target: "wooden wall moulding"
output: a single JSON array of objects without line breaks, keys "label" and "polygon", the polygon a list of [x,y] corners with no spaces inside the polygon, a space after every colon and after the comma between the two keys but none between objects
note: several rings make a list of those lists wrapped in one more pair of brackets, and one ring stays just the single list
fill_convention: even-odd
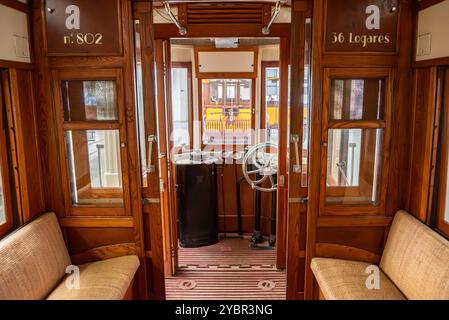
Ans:
[{"label": "wooden wall moulding", "polygon": [[120,0],[47,0],[45,6],[47,51],[49,56],[73,56],[94,55],[98,56],[105,55],[121,55],[123,51],[122,40]]},{"label": "wooden wall moulding", "polygon": [[399,5],[397,0],[325,0],[324,14],[325,16],[325,33],[324,44],[325,52],[354,53],[397,53],[397,45]]}]

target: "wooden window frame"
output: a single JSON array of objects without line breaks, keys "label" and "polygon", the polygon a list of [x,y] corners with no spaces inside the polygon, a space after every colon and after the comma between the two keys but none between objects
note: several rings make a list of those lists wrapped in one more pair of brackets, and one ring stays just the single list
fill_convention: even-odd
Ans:
[{"label": "wooden window frame", "polygon": [[[60,163],[62,170],[62,186],[64,197],[65,210],[67,216],[131,216],[131,205],[128,166],[128,161],[127,134],[125,124],[126,112],[124,103],[123,80],[122,70],[118,69],[103,69],[89,70],[67,69],[52,71],[54,92],[55,106],[60,154]],[[84,205],[85,204],[73,205],[72,202],[69,175],[66,158],[67,152],[64,133],[69,130],[118,130],[119,134],[120,154],[122,181],[123,206],[119,207],[114,207],[90,204]],[[117,113],[117,120],[101,121],[65,121],[64,116],[61,81],[97,81],[110,80],[115,81],[116,85]]]},{"label": "wooden window frame", "polygon": [[[193,120],[193,83],[192,66],[192,62],[188,61],[189,62],[171,62],[171,69],[182,68],[180,69],[184,68],[187,69],[188,85],[188,128],[190,137],[189,140],[190,148],[192,149],[194,147],[194,143]],[[173,129],[173,121],[170,122],[171,129]]]},{"label": "wooden window frame", "polygon": [[436,207],[436,228],[447,236],[449,236],[449,223],[445,219],[445,207],[446,193],[449,186],[447,183],[449,172],[449,69],[445,70],[444,85],[444,89],[440,92],[437,93],[442,99],[441,121],[440,148],[439,174],[438,189]]},{"label": "wooden window frame", "polygon": [[5,116],[6,111],[6,107],[3,100],[9,98],[2,93],[4,92],[3,88],[9,84],[4,82],[0,78],[0,147],[0,165],[2,184],[4,206],[6,222],[0,225],[0,237],[4,236],[7,233],[11,230],[14,224],[13,217],[12,197],[10,179],[10,174],[8,156],[8,147],[6,133],[8,127],[6,124],[7,120]]},{"label": "wooden window frame", "polygon": [[[276,68],[276,67],[280,69],[280,65],[279,61],[262,61],[261,68],[261,100],[261,118],[260,129],[266,129],[266,112],[267,108],[266,103],[266,69],[269,68]],[[266,137],[264,137],[265,141]]]},{"label": "wooden window frame", "polygon": [[[198,78],[198,104],[200,124],[200,132],[201,146],[203,150],[207,146],[213,147],[215,151],[218,151],[217,147],[221,147],[221,150],[228,150],[229,147],[233,147],[235,152],[236,146],[247,146],[244,144],[228,144],[222,143],[220,144],[216,143],[212,143],[204,144],[203,138],[204,128],[204,111],[206,107],[203,104],[203,93],[202,80],[220,80],[224,79],[251,80],[251,104],[250,108],[251,112],[251,130],[255,131],[255,107],[256,83],[255,78],[243,78],[223,77],[220,78],[209,78],[211,79],[203,78]],[[252,141],[248,141],[248,145],[252,145]],[[237,95],[239,95],[239,91],[237,91]]]},{"label": "wooden window frame", "polygon": [[[321,158],[323,162],[321,166],[320,199],[320,215],[384,215],[388,182],[389,162],[391,131],[390,125],[391,117],[391,109],[393,76],[393,71],[388,68],[325,68],[324,73],[323,96],[323,110],[322,141]],[[381,147],[382,153],[379,195],[379,202],[377,205],[367,204],[338,204],[326,203],[326,197],[329,193],[326,183],[327,175],[328,133],[330,129],[384,129]],[[370,79],[373,78],[384,79],[385,86],[383,119],[377,120],[329,120],[331,85],[332,79]],[[345,187],[341,189],[344,194],[354,196],[359,195],[359,187]],[[338,189],[330,188],[332,196],[341,194]],[[361,163],[363,160],[363,152],[361,149]]]}]

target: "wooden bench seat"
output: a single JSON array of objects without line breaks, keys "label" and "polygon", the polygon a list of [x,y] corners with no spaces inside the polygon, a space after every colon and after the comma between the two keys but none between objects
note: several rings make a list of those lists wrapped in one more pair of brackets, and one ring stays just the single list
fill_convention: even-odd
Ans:
[{"label": "wooden bench seat", "polygon": [[383,299],[387,300],[414,299],[420,300],[427,299],[449,299],[449,242],[423,223],[404,211],[399,211],[395,216],[380,263],[380,285],[378,289],[374,288],[370,289],[366,286],[366,280],[370,274],[366,272],[368,267],[373,264],[364,262],[325,258],[313,258],[311,264],[311,268],[319,285],[322,296],[326,299],[343,300],[376,300]]},{"label": "wooden bench seat", "polygon": [[8,236],[0,241],[0,299],[26,299],[38,300],[42,299],[65,300],[116,300],[125,298],[140,263],[138,257],[134,255],[120,257],[79,265],[79,288],[68,285],[66,279],[76,273],[66,273],[66,268],[72,265],[55,213],[46,213]]}]

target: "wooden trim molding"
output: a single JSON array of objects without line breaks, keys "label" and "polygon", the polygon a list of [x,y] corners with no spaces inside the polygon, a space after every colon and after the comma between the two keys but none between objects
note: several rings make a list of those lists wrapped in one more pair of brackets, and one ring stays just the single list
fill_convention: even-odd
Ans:
[{"label": "wooden trim molding", "polygon": [[317,220],[317,226],[320,227],[389,227],[392,221],[392,217],[380,216],[375,216],[319,216]]},{"label": "wooden trim molding", "polygon": [[120,217],[115,218],[103,217],[66,217],[59,220],[61,227],[72,228],[114,228],[112,227],[119,228],[131,228],[134,226],[133,217]]},{"label": "wooden trim molding", "polygon": [[338,244],[328,243],[316,243],[316,256],[321,257],[336,258],[341,259],[362,261],[374,263],[379,263],[382,256],[363,249]]},{"label": "wooden trim molding", "polygon": [[420,11],[437,4],[446,1],[444,0],[420,0],[422,1],[417,1],[417,5],[418,11]]},{"label": "wooden trim molding", "polygon": [[416,61],[416,59],[413,63],[413,67],[416,68],[420,68],[436,66],[449,65],[449,57],[444,57],[440,58],[435,58],[433,59]]},{"label": "wooden trim molding", "polygon": [[98,247],[88,250],[84,252],[72,255],[71,258],[72,263],[76,265],[81,264],[97,261],[109,259],[117,257],[136,254],[136,248],[134,243],[120,243],[122,244],[117,244]]},{"label": "wooden trim molding", "polygon": [[30,14],[30,8],[27,4],[20,2],[16,0],[0,0],[0,5],[3,5],[10,8],[21,11],[27,14]]},{"label": "wooden trim molding", "polygon": [[3,60],[0,59],[0,68],[4,68],[23,69],[28,69],[26,70],[34,69],[34,64],[30,63],[20,62],[13,61]]}]

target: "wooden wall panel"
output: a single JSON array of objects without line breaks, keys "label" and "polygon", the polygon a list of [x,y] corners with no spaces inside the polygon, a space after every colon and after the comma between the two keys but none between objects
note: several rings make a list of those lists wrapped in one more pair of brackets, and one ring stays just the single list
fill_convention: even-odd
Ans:
[{"label": "wooden wall panel", "polygon": [[[384,246],[391,218],[397,210],[407,206],[408,195],[410,148],[410,140],[412,124],[411,99],[411,86],[412,18],[411,5],[409,1],[404,0],[398,1],[399,7],[398,53],[383,52],[378,54],[350,52],[343,54],[323,54],[323,40],[324,1],[318,0],[314,2],[313,31],[313,61],[312,72],[313,76],[312,129],[312,141],[310,165],[310,182],[307,227],[306,268],[305,273],[305,299],[312,299],[317,297],[316,284],[310,268],[311,258],[318,256],[324,256],[378,262]],[[326,161],[320,154],[322,139],[322,110],[324,95],[322,88],[324,71],[325,67],[346,68],[360,68],[381,67],[390,68],[393,82],[388,93],[391,100],[391,140],[389,150],[387,150],[389,167],[386,188],[387,196],[384,210],[377,216],[370,215],[354,206],[348,208],[348,212],[342,212],[348,217],[318,217],[324,197],[320,202],[319,195],[325,190],[320,190],[320,172]]]},{"label": "wooden wall panel", "polygon": [[32,11],[33,39],[34,54],[36,63],[35,72],[36,95],[37,115],[39,143],[45,199],[45,209],[53,211],[59,216],[64,216],[64,198],[62,195],[62,186],[61,175],[57,145],[57,129],[54,123],[54,118],[55,114],[53,106],[50,71],[46,54],[45,48],[42,44],[45,38],[44,23],[44,3],[40,0],[35,0],[31,1]]},{"label": "wooden wall panel", "polygon": [[133,228],[87,228],[65,228],[67,247],[70,255],[78,254],[98,247],[122,243],[134,243],[134,237]]},{"label": "wooden wall panel", "polygon": [[406,208],[407,204],[407,195],[409,175],[410,145],[410,141],[412,122],[410,107],[412,104],[411,96],[412,84],[412,71],[413,33],[413,28],[412,5],[410,1],[402,0],[398,2],[400,11],[399,17],[399,37],[397,61],[395,72],[395,82],[393,88],[392,122],[390,163],[389,170],[388,193],[386,207],[386,215],[392,216],[400,209]]},{"label": "wooden wall panel", "polygon": [[341,245],[360,249],[371,252],[375,254],[381,254],[383,250],[385,227],[338,227],[336,228],[333,227],[329,228],[317,228],[317,243],[329,243]]},{"label": "wooden wall panel", "polygon": [[410,171],[408,208],[410,212],[423,221],[426,221],[430,209],[428,205],[429,201],[430,176],[432,168],[431,162],[433,147],[434,124],[436,113],[436,86],[437,72],[435,67],[431,68],[422,68],[414,70],[413,95],[413,133],[411,137],[410,167]]},{"label": "wooden wall panel", "polygon": [[[302,161],[303,151],[302,144],[299,143],[298,155],[294,154],[296,152],[295,143],[290,138],[289,189],[289,198],[287,224],[287,298],[292,299],[304,299],[305,262],[307,206],[306,203],[300,203],[302,198],[306,198],[308,194],[308,188],[303,186],[302,181],[303,172],[295,172],[293,169],[296,164],[296,157]],[[304,83],[306,56],[306,38],[305,21],[310,15],[309,11],[312,6],[311,1],[294,1],[292,8],[291,43],[290,64],[291,62],[291,87],[290,130],[291,134],[297,134],[300,142],[306,133],[303,132],[304,106]],[[308,52],[310,55],[310,47]]]},{"label": "wooden wall panel", "polygon": [[[144,224],[141,199],[140,166],[137,138],[134,92],[134,30],[134,23],[132,17],[132,0],[120,0],[121,13],[120,18],[120,27],[123,35],[120,39],[124,50],[121,54],[114,56],[102,56],[101,52],[97,56],[83,57],[74,57],[69,54],[65,56],[48,58],[46,50],[45,15],[45,0],[32,0],[32,7],[34,48],[36,58],[37,116],[39,132],[39,147],[42,165],[42,174],[44,178],[45,202],[45,209],[56,212],[60,219],[70,252],[78,257],[108,253],[119,254],[134,251],[139,257],[141,264],[136,276],[135,286],[139,294],[137,298],[144,299],[148,297],[147,284],[146,262],[154,263],[157,259],[145,259],[147,255],[151,257],[151,250],[146,250],[144,245],[145,239],[151,239],[151,232],[144,236]],[[61,160],[64,156],[58,146],[61,138],[57,130],[56,107],[53,102],[55,93],[52,87],[52,70],[75,69],[90,70],[92,75],[101,73],[101,69],[108,68],[120,69],[123,79],[123,87],[117,87],[118,91],[123,93],[122,98],[119,102],[123,105],[123,130],[126,136],[126,152],[122,152],[122,159],[127,171],[123,172],[124,182],[130,185],[129,192],[126,196],[130,199],[127,214],[131,217],[118,219],[104,217],[105,211],[100,209],[91,211],[91,216],[80,217],[75,220],[66,218],[67,213],[64,207],[64,197],[62,192],[63,180]],[[151,11],[151,3],[145,3],[149,7]],[[147,224],[153,224],[146,219]],[[157,269],[150,266],[150,270]]]},{"label": "wooden wall panel", "polygon": [[[235,233],[238,231],[237,204],[237,181],[243,176],[240,164],[227,164],[217,166],[217,194],[218,214],[219,232],[226,232]],[[242,223],[242,229],[243,233],[251,233],[254,231],[255,209],[255,192],[244,179],[240,188]],[[261,192],[261,230],[264,235],[269,235],[271,228],[271,205],[272,194]],[[223,194],[223,185],[225,191]]]},{"label": "wooden wall panel", "polygon": [[29,70],[11,69],[9,72],[9,79],[11,100],[9,113],[11,128],[11,136],[14,140],[12,144],[15,146],[15,153],[13,156],[13,161],[16,168],[15,173],[17,176],[16,183],[19,191],[17,195],[21,217],[21,222],[25,223],[35,216],[43,212],[45,208],[44,199],[44,193],[41,169],[40,150],[38,142],[38,129],[36,120],[38,111],[36,107],[34,96],[34,91],[33,72]]}]

